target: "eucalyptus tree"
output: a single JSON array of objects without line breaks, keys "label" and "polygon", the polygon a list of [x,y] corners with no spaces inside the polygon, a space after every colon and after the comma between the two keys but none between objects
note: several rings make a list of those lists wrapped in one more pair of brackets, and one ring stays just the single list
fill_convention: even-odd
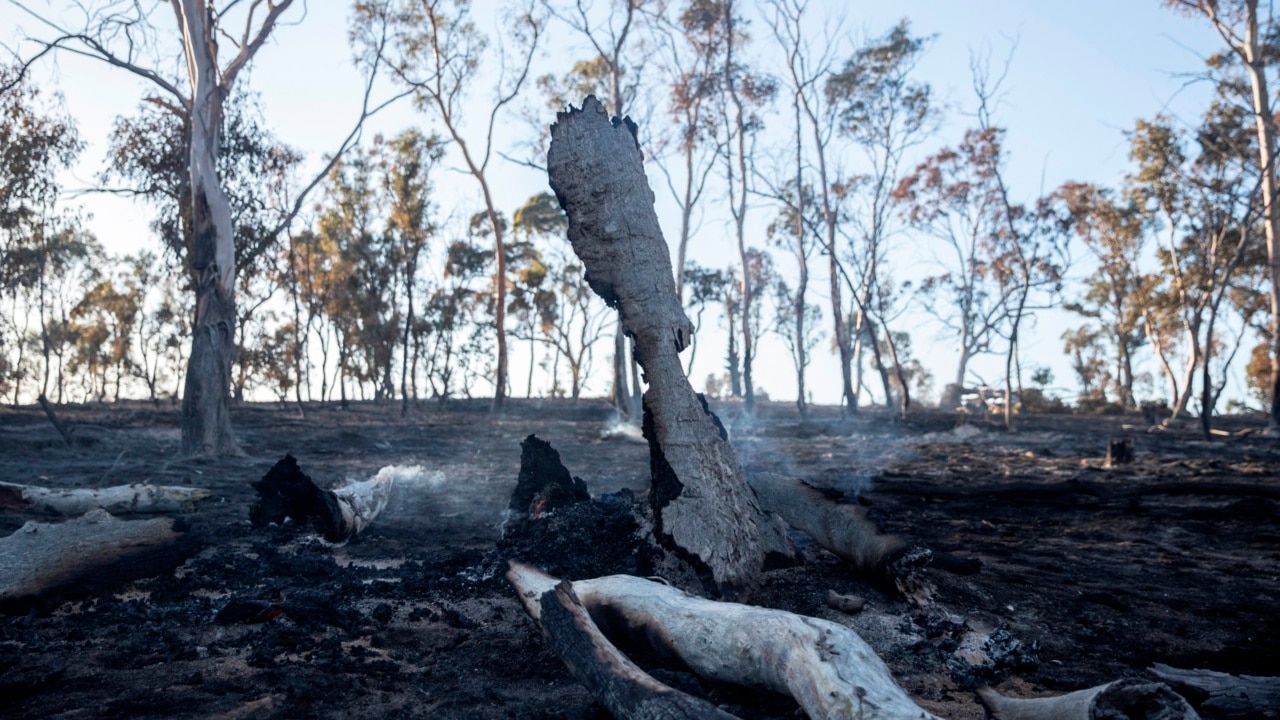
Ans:
[{"label": "eucalyptus tree", "polygon": [[[0,67],[0,105],[0,292],[8,296],[13,310],[0,325],[0,392],[11,383],[16,404],[26,370],[25,353],[31,343],[25,328],[19,325],[19,317],[25,324],[32,313],[38,314],[40,355],[43,359],[39,393],[47,394],[51,375],[52,321],[46,310],[52,305],[51,285],[65,275],[70,265],[85,255],[85,246],[76,230],[76,218],[54,213],[60,190],[57,174],[69,167],[84,146],[73,122],[61,112],[56,97],[50,97],[23,76],[20,67]],[[11,358],[8,347],[17,351]]]},{"label": "eucalyptus tree", "polygon": [[[797,265],[797,278],[794,291],[785,283],[780,281],[774,285],[778,301],[789,298],[789,310],[784,314],[780,308],[775,324],[791,354],[797,375],[797,407],[802,417],[807,417],[805,374],[815,336],[813,328],[822,319],[820,310],[807,302],[811,256],[821,245],[822,216],[814,216],[819,209],[814,191],[807,176],[806,139],[809,133],[804,121],[806,110],[814,104],[821,89],[821,80],[830,74],[835,46],[830,38],[816,51],[805,33],[804,21],[808,6],[806,0],[774,0],[766,19],[785,58],[786,70],[783,81],[790,91],[793,116],[793,172],[776,172],[776,176],[792,178],[780,186],[765,176],[761,179],[771,186],[770,195],[783,206],[780,215],[769,227],[769,235],[775,242],[788,245]],[[821,136],[814,136],[815,152],[824,156],[826,148],[820,145]],[[837,328],[843,331],[843,317],[837,319]],[[825,169],[825,156],[819,157],[819,166]],[[829,244],[825,250],[833,259],[835,255]],[[833,266],[833,278],[839,275]],[[824,186],[822,192],[825,199],[827,190]]]},{"label": "eucalyptus tree", "polygon": [[1280,210],[1276,206],[1280,186],[1277,179],[1277,135],[1275,99],[1268,87],[1268,76],[1275,59],[1274,45],[1275,19],[1271,13],[1271,4],[1252,0],[1165,0],[1165,5],[1184,14],[1204,17],[1217,31],[1228,51],[1242,66],[1248,78],[1250,107],[1256,138],[1254,148],[1257,158],[1255,169],[1261,197],[1261,220],[1264,230],[1270,277],[1271,395],[1267,427],[1271,433],[1280,433]]},{"label": "eucalyptus tree", "polygon": [[911,225],[940,242],[943,250],[935,255],[936,272],[925,278],[918,291],[930,300],[921,304],[957,341],[958,351],[951,390],[944,395],[944,404],[957,405],[959,391],[965,384],[971,359],[992,349],[1007,301],[994,277],[995,245],[1000,226],[998,192],[990,167],[998,151],[998,136],[992,131],[969,130],[955,147],[944,148],[926,159],[900,182],[894,193],[900,210]]},{"label": "eucalyptus tree", "polygon": [[[724,139],[715,120],[717,110],[719,78],[716,66],[717,46],[703,41],[683,17],[673,20],[665,13],[654,26],[656,41],[660,49],[660,70],[665,76],[668,89],[667,113],[671,123],[657,139],[655,157],[656,166],[663,173],[669,193],[680,211],[680,228],[676,244],[675,272],[677,297],[683,302],[689,246],[696,228],[700,208],[718,157],[724,152]],[[673,172],[673,165],[679,165],[679,172]],[[690,2],[688,9],[692,10],[695,4]]]},{"label": "eucalyptus tree", "polygon": [[748,211],[748,197],[752,192],[751,174],[747,170],[756,137],[764,126],[760,111],[774,96],[776,87],[772,79],[751,69],[743,58],[749,37],[746,31],[746,23],[737,0],[692,0],[681,13],[680,20],[684,32],[699,51],[712,57],[719,95],[717,119],[726,140],[722,156],[728,199],[740,269],[740,291],[741,375],[744,406],[748,413],[753,411],[755,403],[753,368],[758,328],[753,327],[754,314],[752,304],[760,292],[751,287],[752,277],[749,266],[752,261],[745,234]]},{"label": "eucalyptus tree", "polygon": [[[1151,312],[1175,316],[1183,338],[1184,365],[1170,421],[1186,411],[1198,370],[1200,375],[1202,421],[1207,425],[1217,393],[1211,374],[1211,361],[1224,333],[1219,319],[1238,272],[1252,261],[1260,261],[1257,227],[1263,209],[1251,138],[1245,130],[1248,109],[1224,97],[1211,104],[1193,136],[1175,127],[1167,117],[1139,123],[1131,138],[1130,159],[1138,166],[1130,179],[1129,191],[1152,217],[1163,224],[1162,245],[1157,254],[1165,281],[1152,289],[1149,298]],[[1245,331],[1238,332],[1231,355],[1238,349]]]},{"label": "eucalyptus tree", "polygon": [[1147,217],[1133,201],[1119,198],[1110,189],[1087,183],[1066,183],[1055,192],[1054,200],[1062,204],[1066,219],[1075,235],[1093,256],[1098,265],[1086,280],[1084,291],[1078,300],[1066,303],[1064,308],[1098,323],[1097,339],[1109,345],[1113,352],[1113,379],[1117,400],[1125,407],[1136,408],[1134,356],[1145,340],[1143,325],[1144,307],[1141,302],[1144,289],[1154,280],[1141,270],[1147,235]]},{"label": "eucalyptus tree", "polygon": [[794,289],[778,272],[768,286],[774,297],[775,314],[771,328],[783,341],[791,357],[797,384],[797,410],[802,418],[808,419],[808,407],[806,384],[806,371],[811,361],[811,354],[820,335],[816,328],[823,318],[818,306],[807,301],[810,259],[819,246],[813,231],[819,224],[811,186],[800,186],[803,165],[797,152],[797,177],[778,196],[782,203],[778,215],[765,230],[771,244],[785,248],[793,257],[798,268],[797,279]]},{"label": "eucalyptus tree", "polygon": [[1005,307],[1004,338],[1008,343],[1005,354],[1003,415],[1007,431],[1014,431],[1015,387],[1021,392],[1020,342],[1023,324],[1034,311],[1056,306],[1063,287],[1063,278],[1070,263],[1069,245],[1067,239],[1069,223],[1056,214],[1050,197],[1039,198],[1030,206],[1015,202],[1005,174],[1006,153],[1003,139],[1006,131],[994,123],[993,110],[1003,80],[1008,70],[1008,60],[1000,77],[994,77],[986,58],[972,57],[970,64],[977,104],[978,129],[992,138],[990,152],[981,159],[986,163],[980,171],[988,175],[996,202],[997,228],[993,243],[993,276],[1007,302]]},{"label": "eucalyptus tree", "polygon": [[[591,58],[577,62],[563,78],[544,76],[538,80],[553,110],[559,111],[573,103],[579,103],[588,95],[595,95],[613,116],[620,118],[647,114],[649,109],[639,107],[647,57],[646,31],[654,18],[653,8],[661,4],[650,0],[608,0],[599,6],[588,0],[576,0],[564,6],[544,0],[543,4],[549,14],[587,43]],[[641,412],[641,382],[638,367],[633,358],[628,364],[627,345],[620,321],[614,334],[613,385],[613,403],[620,416],[639,424]],[[545,156],[547,132],[540,134],[540,155]],[[629,365],[635,382],[629,387],[627,375]],[[545,129],[548,125],[539,119],[537,126]]]},{"label": "eucalyptus tree", "polygon": [[[724,298],[728,296],[733,283],[732,272],[707,268],[691,261],[686,264],[683,274],[684,284],[690,291],[682,304],[692,312],[694,327],[691,342],[690,355],[686,368],[686,375],[691,373],[698,346],[698,339],[706,310],[709,306],[724,302]],[[733,335],[731,331],[729,341],[733,343]]]},{"label": "eucalyptus tree", "polygon": [[[889,319],[888,302],[895,289],[884,285],[884,267],[889,241],[895,232],[895,190],[906,173],[904,167],[908,153],[929,138],[937,128],[939,116],[930,85],[914,78],[916,69],[932,38],[913,36],[908,21],[902,20],[882,36],[872,38],[855,50],[842,68],[825,79],[826,100],[836,109],[839,133],[859,148],[866,162],[867,170],[844,180],[844,191],[862,203],[850,211],[849,247],[845,250],[857,276],[845,275],[854,301],[855,326],[852,333],[856,343],[868,339],[879,364],[881,338],[895,358],[894,334],[885,327]],[[905,412],[910,400],[900,364],[894,359],[893,369],[898,381],[901,412]],[[887,399],[891,394],[887,373],[881,373]],[[855,394],[862,381],[852,383]],[[856,346],[851,356],[860,355]]]},{"label": "eucalyptus tree", "polygon": [[[184,246],[183,259],[195,298],[192,337],[182,401],[182,453],[189,455],[214,456],[238,453],[229,413],[229,391],[235,354],[237,246],[231,202],[223,183],[221,159],[227,100],[235,94],[239,78],[294,5],[294,0],[226,0],[170,0],[166,3],[146,3],[105,0],[77,4],[78,25],[74,26],[32,9],[29,3],[9,0],[38,21],[46,36],[27,38],[39,48],[26,64],[52,53],[67,52],[102,62],[146,81],[154,94],[150,100],[181,118],[184,129],[181,146],[186,189],[180,215]],[[390,102],[371,104],[371,93],[380,63],[370,63],[360,117],[333,157],[337,158],[358,136],[364,120]],[[274,239],[303,207],[307,193],[321,181],[327,168],[295,196],[292,205],[269,234]],[[186,73],[171,73],[165,57],[172,51],[181,56]],[[230,57],[220,56],[223,47],[230,47]],[[157,29],[175,23],[168,32]]]},{"label": "eucalyptus tree", "polygon": [[[547,21],[532,2],[515,12],[508,29],[518,49],[512,62],[503,43],[491,48],[492,38],[479,29],[472,18],[470,4],[465,0],[383,0],[357,3],[354,37],[371,64],[388,63],[396,82],[412,94],[416,105],[439,121],[480,189],[494,247],[493,306],[495,348],[493,409],[502,410],[508,391],[508,366],[505,317],[507,304],[506,233],[492,190],[490,162],[495,153],[494,133],[504,109],[516,100],[530,75],[531,66]],[[464,115],[464,104],[477,84],[487,78],[484,72],[492,69],[495,79],[485,119],[473,125]],[[390,27],[390,43],[381,44],[381,27]]]},{"label": "eucalyptus tree", "polygon": [[395,244],[393,253],[402,274],[399,285],[404,299],[404,317],[401,349],[400,388],[402,417],[408,413],[411,379],[417,375],[417,364],[409,361],[420,357],[417,351],[410,352],[410,342],[417,342],[411,333],[418,319],[415,305],[419,263],[428,243],[438,230],[434,214],[435,207],[431,199],[434,187],[436,167],[443,157],[444,147],[442,139],[435,135],[428,136],[415,129],[409,129],[386,141],[383,150],[385,154],[381,185],[389,203],[387,231]]}]

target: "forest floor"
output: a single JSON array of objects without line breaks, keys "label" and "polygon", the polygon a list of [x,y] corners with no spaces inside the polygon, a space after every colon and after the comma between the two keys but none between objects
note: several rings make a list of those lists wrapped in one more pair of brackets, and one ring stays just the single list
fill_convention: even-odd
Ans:
[{"label": "forest floor", "polygon": [[[0,409],[0,481],[61,487],[99,487],[137,481],[204,487],[214,492],[189,519],[200,548],[175,571],[29,615],[0,617],[0,716],[8,718],[602,718],[606,715],[549,650],[502,578],[503,561],[515,553],[556,573],[608,572],[618,558],[570,563],[572,547],[496,549],[505,508],[519,470],[520,440],[532,433],[550,442],[595,496],[647,487],[648,450],[634,440],[601,438],[611,411],[600,401],[516,401],[504,415],[493,417],[482,402],[423,407],[402,420],[397,408],[246,405],[233,412],[244,456],[217,462],[178,460],[177,409],[139,404],[69,407],[61,415],[92,444],[66,448],[38,408]],[[1152,663],[1263,676],[1280,676],[1280,442],[1246,430],[1261,427],[1261,418],[1221,418],[1226,435],[1204,440],[1195,425],[1149,434],[1141,416],[1065,415],[1020,416],[1018,433],[1007,434],[993,421],[925,410],[900,423],[871,410],[846,421],[828,407],[803,424],[789,405],[768,405],[747,425],[735,404],[715,404],[746,467],[779,470],[857,497],[885,527],[909,541],[983,563],[975,575],[930,570],[935,602],[920,608],[884,594],[825,552],[807,544],[804,565],[769,572],[752,602],[849,624],[879,652],[908,693],[943,718],[981,718],[972,688],[989,683],[1008,694],[1027,696],[1074,690],[1126,676],[1144,676]],[[394,465],[423,465],[420,481],[398,485],[387,508],[366,534],[338,549],[295,527],[254,529],[247,520],[256,481],[287,452],[322,486]],[[790,700],[761,691],[709,683],[677,670],[654,669],[667,682],[704,695],[743,718],[793,718],[798,710]],[[1006,653],[994,667],[969,666],[954,652],[966,631],[997,628]],[[1113,469],[1104,468],[1105,444],[1132,429],[1137,458]],[[861,615],[844,615],[826,607],[827,590],[860,595],[869,602]],[[581,533],[600,549],[627,542],[607,526]],[[0,514],[0,536],[15,531],[28,517]],[[277,608],[269,614],[233,608]]]}]

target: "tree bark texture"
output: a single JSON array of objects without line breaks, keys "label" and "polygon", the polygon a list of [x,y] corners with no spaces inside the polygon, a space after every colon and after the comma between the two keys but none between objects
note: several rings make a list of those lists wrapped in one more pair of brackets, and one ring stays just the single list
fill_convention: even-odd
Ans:
[{"label": "tree bark texture", "polygon": [[1259,45],[1258,0],[1250,0],[1246,3],[1247,17],[1245,59],[1251,81],[1252,95],[1259,145],[1264,224],[1267,253],[1271,278],[1270,309],[1272,393],[1268,424],[1272,430],[1280,430],[1280,215],[1276,208],[1277,193],[1276,134],[1275,121],[1266,79],[1267,61],[1262,57]]},{"label": "tree bark texture", "polygon": [[979,690],[979,697],[991,720],[1107,720],[1160,718],[1164,720],[1198,720],[1198,715],[1184,699],[1162,683],[1131,679],[1123,679],[1099,686],[1054,697],[1022,699],[1006,697],[988,688]]},{"label": "tree bark texture", "polygon": [[587,610],[575,594],[571,583],[562,580],[554,589],[543,593],[539,601],[540,613],[539,625],[552,648],[573,674],[617,720],[732,720],[736,717],[721,710],[710,703],[665,685],[640,668],[608,640],[592,620]]},{"label": "tree bark texture", "polygon": [[172,519],[160,518],[136,521],[120,521],[103,510],[95,510],[80,518],[57,524],[28,522],[11,535],[0,539],[0,612],[23,613],[34,607],[46,607],[65,597],[80,596],[95,589],[118,586],[131,580],[149,576],[177,566],[191,547]]},{"label": "tree bark texture", "polygon": [[175,5],[181,25],[191,90],[190,129],[188,164],[191,205],[189,212],[191,246],[188,250],[188,266],[196,293],[192,343],[188,362],[182,406],[182,450],[185,455],[216,456],[238,453],[230,420],[229,391],[235,348],[235,263],[233,230],[229,203],[218,178],[217,165],[223,105],[229,87],[222,87],[217,64],[214,22],[202,0],[183,0]]},{"label": "tree bark texture", "polygon": [[1280,707],[1280,677],[1237,676],[1210,670],[1194,669],[1181,669],[1156,663],[1150,668],[1153,674],[1191,699],[1200,709],[1212,710],[1216,716],[1234,718],[1265,717],[1265,713]]},{"label": "tree bark texture", "polygon": [[[847,718],[907,720],[938,720],[920,707],[895,683],[886,665],[856,632],[840,624],[773,609],[703,599],[656,582],[632,576],[616,575],[570,583],[573,592],[596,625],[611,630],[611,641],[649,651],[651,657],[671,658],[707,679],[765,688],[793,697],[810,718]],[[507,576],[532,619],[543,627],[547,593],[558,593],[559,580],[528,566],[513,562]]]},{"label": "tree bark texture", "polygon": [[619,311],[624,330],[634,341],[634,351],[650,385],[643,397],[655,484],[650,495],[655,517],[655,533],[662,544],[711,575],[717,585],[746,586],[755,583],[768,550],[786,551],[785,547],[768,547],[762,527],[773,521],[762,513],[721,427],[687,381],[678,354],[691,343],[693,327],[676,294],[669,252],[661,233],[632,121],[611,119],[593,95],[584,100],[582,108],[560,113],[552,126],[548,165],[551,186],[569,219],[568,238],[586,270],[588,283],[609,305]]}]

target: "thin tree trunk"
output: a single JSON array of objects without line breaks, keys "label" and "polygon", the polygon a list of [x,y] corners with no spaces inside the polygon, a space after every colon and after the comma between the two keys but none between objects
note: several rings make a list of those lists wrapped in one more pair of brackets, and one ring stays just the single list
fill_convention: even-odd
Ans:
[{"label": "thin tree trunk", "polygon": [[904,371],[902,367],[891,331],[884,325],[880,325],[884,331],[885,342],[894,366],[894,371],[898,384],[900,394],[898,403],[900,417],[906,418],[910,404],[910,393]]},{"label": "thin tree trunk", "polygon": [[1170,401],[1176,403],[1179,396],[1179,387],[1176,376],[1162,347],[1161,339],[1155,331],[1152,322],[1144,317],[1144,330],[1156,356],[1161,366],[1162,372],[1169,382],[1171,391]]},{"label": "thin tree trunk", "polygon": [[614,380],[613,387],[613,403],[616,410],[623,419],[636,420],[630,411],[631,403],[631,392],[629,388],[628,375],[626,365],[626,340],[621,318],[619,317],[614,338],[613,373]]},{"label": "thin tree trunk", "polygon": [[803,138],[801,126],[800,88],[797,87],[794,102],[794,111],[796,127],[796,219],[795,227],[796,239],[796,252],[799,271],[796,294],[794,301],[795,325],[795,347],[797,382],[797,409],[802,419],[808,419],[805,381],[807,358],[805,319],[807,286],[809,277],[808,260],[805,243],[805,198],[803,184]]},{"label": "thin tree trunk", "polygon": [[[670,255],[655,214],[633,128],[611,123],[599,102],[589,96],[581,109],[558,114],[547,162],[550,182],[569,219],[569,239],[589,274],[591,287],[597,294],[616,299],[624,327],[636,343],[637,355],[651,384],[645,395],[644,427],[649,443],[654,486],[651,494],[657,539],[721,587],[751,585],[758,579],[766,552],[787,552],[787,542],[776,522],[760,510],[721,428],[688,383],[678,354],[688,346],[693,327],[675,294]],[[621,243],[609,229],[619,226],[631,228]]]},{"label": "thin tree trunk", "polygon": [[1276,161],[1276,127],[1266,76],[1267,60],[1262,56],[1259,39],[1258,6],[1257,0],[1247,0],[1247,26],[1243,54],[1251,82],[1253,106],[1258,139],[1264,226],[1269,269],[1271,277],[1270,310],[1272,393],[1268,422],[1269,431],[1280,432],[1280,215],[1276,209],[1277,176]]},{"label": "thin tree trunk", "polygon": [[416,272],[416,262],[411,262],[406,269],[406,294],[407,310],[403,336],[403,341],[401,371],[401,417],[407,416],[409,405],[409,386],[408,379],[411,335],[413,322],[415,318],[414,297],[414,276]]},{"label": "thin tree trunk", "polygon": [[189,456],[219,456],[239,454],[231,424],[228,393],[235,354],[236,323],[234,238],[229,203],[218,178],[217,167],[223,103],[229,89],[220,86],[213,32],[203,1],[181,0],[179,14],[186,50],[187,65],[193,96],[190,110],[189,167],[191,202],[190,250],[187,263],[196,292],[191,351],[189,355],[181,415],[182,453]]},{"label": "thin tree trunk", "polygon": [[736,134],[738,187],[735,200],[732,154],[727,159],[729,163],[728,182],[730,186],[730,203],[736,206],[733,211],[737,247],[741,269],[740,288],[741,295],[742,373],[744,408],[747,413],[754,412],[755,402],[752,369],[754,354],[754,331],[752,327],[751,307],[754,297],[745,239],[745,221],[747,209],[748,178],[746,172],[746,125],[743,106],[733,74],[735,39],[734,2],[724,2],[724,13],[726,45],[723,75],[734,110],[734,129]]}]

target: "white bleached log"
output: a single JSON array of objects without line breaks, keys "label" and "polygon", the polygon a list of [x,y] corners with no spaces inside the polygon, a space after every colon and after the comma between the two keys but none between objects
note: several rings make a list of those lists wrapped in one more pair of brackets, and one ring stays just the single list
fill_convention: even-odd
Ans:
[{"label": "white bleached log", "polygon": [[[866,720],[929,720],[937,717],[917,705],[893,680],[886,665],[854,631],[836,623],[777,610],[703,599],[665,585],[637,577],[617,575],[572,582],[572,590],[599,625],[607,617],[607,627],[625,632],[629,640],[653,644],[658,655],[675,657],[701,676],[720,681],[763,687],[792,696],[812,719],[859,718]],[[561,581],[529,566],[513,562],[507,574],[528,614],[542,626],[543,595],[554,590]]]},{"label": "white bleached log", "polygon": [[705,701],[665,685],[641,669],[607,639],[595,624],[567,581],[561,581],[553,590],[543,593],[540,599],[540,626],[551,647],[577,678],[617,720],[735,720],[736,716],[727,713]]},{"label": "white bleached log", "polygon": [[397,480],[405,476],[419,477],[423,470],[417,466],[410,467],[388,466],[383,468],[372,478],[366,480],[350,481],[331,490],[340,516],[335,533],[337,537],[330,540],[337,542],[344,542],[354,537],[368,528],[387,504],[391,491]]},{"label": "white bleached log", "polygon": [[133,521],[120,520],[97,508],[80,518],[60,523],[28,522],[11,535],[0,539],[0,612],[24,612],[30,607],[53,601],[64,595],[86,594],[94,589],[116,586],[131,580],[155,574],[175,566],[185,554],[184,534],[170,517]]},{"label": "white bleached log", "polygon": [[1122,679],[1107,684],[1054,697],[1021,699],[1006,697],[987,687],[978,691],[982,703],[993,720],[1124,720],[1131,718],[1166,720],[1197,720],[1199,716],[1186,700],[1162,683],[1131,679]]},{"label": "white bleached log", "polygon": [[133,514],[140,513],[163,514],[192,512],[195,507],[195,503],[208,497],[210,491],[198,488],[175,486],[163,486],[139,483],[95,489],[91,488],[49,488],[0,482],[0,509],[15,512],[24,512],[69,517],[80,516],[98,508],[112,514]]}]

